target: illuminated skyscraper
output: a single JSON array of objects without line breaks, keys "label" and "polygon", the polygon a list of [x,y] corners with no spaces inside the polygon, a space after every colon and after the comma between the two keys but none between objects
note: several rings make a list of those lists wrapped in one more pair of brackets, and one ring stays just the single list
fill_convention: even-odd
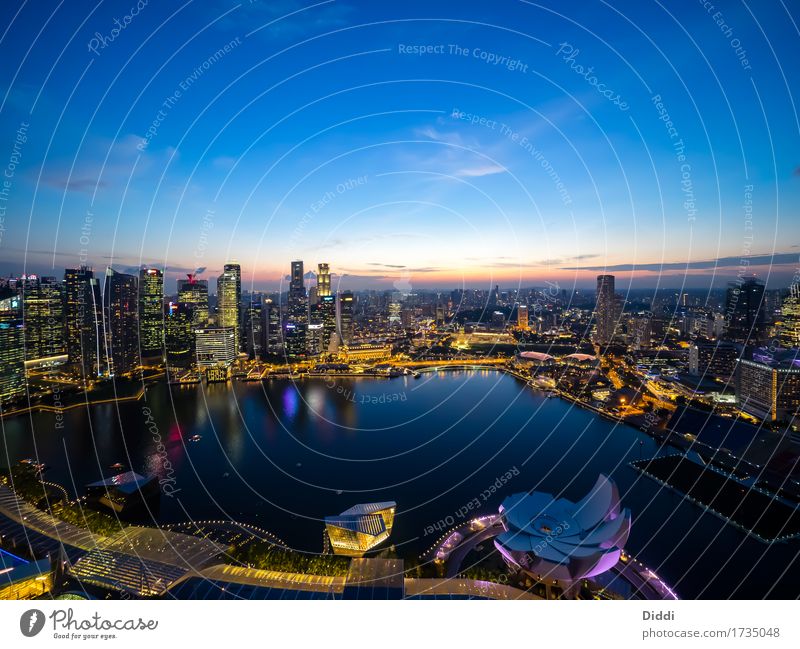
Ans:
[{"label": "illuminated skyscraper", "polygon": [[336,335],[336,297],[333,295],[328,295],[320,298],[318,309],[319,318],[323,326],[323,331],[322,352],[327,351],[330,345],[331,337]]},{"label": "illuminated skyscraper", "polygon": [[517,318],[517,326],[519,330],[526,331],[530,330],[529,321],[529,316],[528,305],[518,305]]},{"label": "illuminated skyscraper", "polygon": [[218,278],[217,284],[218,318],[218,327],[233,328],[235,335],[235,347],[238,353],[243,339],[239,314],[241,302],[241,269],[239,265],[230,263],[224,265],[223,272]]},{"label": "illuminated skyscraper", "polygon": [[615,278],[613,275],[599,275],[597,278],[597,285],[595,319],[596,323],[595,340],[599,345],[607,345],[612,341],[614,334],[616,322],[616,311]]},{"label": "illuminated skyscraper", "polygon": [[264,354],[275,354],[279,352],[282,342],[281,321],[280,306],[268,298],[262,304],[264,347]]},{"label": "illuminated skyscraper", "polygon": [[331,277],[328,263],[318,263],[317,286],[317,297],[320,298],[331,295]]},{"label": "illuminated skyscraper", "polygon": [[139,331],[142,356],[149,357],[163,356],[164,348],[164,310],[163,306],[164,296],[163,274],[161,270],[153,268],[141,268],[139,275]]},{"label": "illuminated skyscraper", "polygon": [[343,344],[348,345],[352,343],[354,338],[355,295],[349,291],[345,291],[339,295],[339,321],[338,330],[339,336]]},{"label": "illuminated skyscraper", "polygon": [[291,273],[287,301],[287,319],[285,327],[284,348],[286,356],[292,358],[304,357],[306,353],[306,333],[308,325],[308,308],[304,282],[304,267],[302,261],[292,261],[291,266]]},{"label": "illuminated skyscraper", "polygon": [[193,320],[193,325],[197,328],[205,327],[208,322],[209,318],[208,281],[199,279],[193,274],[187,274],[188,280],[178,280],[177,284],[178,288],[178,302],[188,304],[192,306]]},{"label": "illuminated skyscraper", "polygon": [[95,377],[103,371],[104,356],[103,352],[105,347],[103,338],[102,315],[102,303],[99,283],[95,277],[92,270],[86,267],[81,267],[76,269],[65,269],[64,286],[65,301],[64,310],[66,326],[66,344],[69,363],[82,371],[84,377]]},{"label": "illuminated skyscraper", "polygon": [[65,354],[64,325],[64,299],[61,287],[54,277],[45,277],[29,276],[23,279],[22,289],[26,360],[46,358]]},{"label": "illuminated skyscraper", "polygon": [[106,348],[110,375],[117,376],[131,373],[139,364],[139,339],[138,280],[136,276],[116,272],[111,268],[107,268],[103,293],[103,305],[105,320]]},{"label": "illuminated skyscraper", "polygon": [[195,340],[197,364],[200,368],[219,367],[229,367],[236,358],[235,337],[234,328],[207,328],[195,330]]},{"label": "illuminated skyscraper", "polygon": [[165,310],[164,319],[164,333],[167,368],[189,368],[194,360],[193,352],[194,336],[193,322],[194,318],[192,304],[170,302]]},{"label": "illuminated skyscraper", "polygon": [[17,295],[0,301],[0,406],[4,406],[9,403],[22,397],[25,393],[25,346],[21,299]]},{"label": "illuminated skyscraper", "polygon": [[264,350],[264,330],[263,305],[260,296],[255,296],[250,293],[244,313],[245,349],[250,359],[259,359],[263,356]]},{"label": "illuminated skyscraper", "polygon": [[800,348],[800,285],[793,283],[790,287],[790,292],[788,297],[784,301],[781,310],[781,320],[782,324],[779,333],[779,339],[781,346],[788,348]]}]

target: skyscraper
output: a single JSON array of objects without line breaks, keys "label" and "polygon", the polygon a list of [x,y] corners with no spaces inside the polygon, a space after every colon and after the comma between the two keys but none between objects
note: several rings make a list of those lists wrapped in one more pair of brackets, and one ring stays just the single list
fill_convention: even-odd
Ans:
[{"label": "skyscraper", "polygon": [[347,345],[352,344],[354,337],[354,327],[355,295],[350,291],[345,291],[339,295],[339,321],[338,330],[339,336],[343,344]]},{"label": "skyscraper", "polygon": [[208,322],[209,316],[208,285],[208,280],[197,279],[196,274],[187,274],[188,280],[177,280],[178,294],[178,302],[188,304],[192,306],[193,325],[197,328],[205,327]]},{"label": "skyscraper", "polygon": [[24,364],[25,358],[24,329],[22,313],[22,302],[17,295],[0,301],[0,406],[4,407],[7,404],[22,397],[25,393],[25,371]]},{"label": "skyscraper", "polygon": [[103,293],[103,307],[105,319],[105,328],[109,375],[116,376],[127,374],[135,370],[139,363],[139,339],[138,280],[136,276],[117,272],[111,268],[107,268]]},{"label": "skyscraper", "polygon": [[268,298],[262,304],[264,347],[264,354],[274,354],[279,352],[282,340],[280,306]]},{"label": "skyscraper", "polygon": [[194,332],[193,323],[194,318],[192,305],[184,303],[178,303],[170,302],[165,310],[164,321],[164,334],[167,368],[187,368],[191,366],[193,359]]},{"label": "skyscraper", "polygon": [[234,328],[215,327],[195,330],[196,357],[198,366],[202,368],[217,367],[229,367],[236,358],[235,337]]},{"label": "skyscraper", "polygon": [[291,270],[290,281],[287,299],[287,318],[284,339],[284,349],[287,356],[291,358],[298,358],[306,355],[306,333],[308,325],[308,309],[304,281],[304,270],[303,261],[291,261]]},{"label": "skyscraper", "polygon": [[595,341],[601,345],[608,345],[612,340],[614,335],[616,320],[616,310],[615,277],[612,275],[597,275],[597,284],[595,318],[596,325],[595,336]]},{"label": "skyscraper", "polygon": [[729,285],[726,296],[725,316],[728,323],[725,337],[731,340],[751,345],[755,345],[764,340],[766,332],[766,322],[764,306],[764,284],[754,276],[743,278],[742,282],[734,282]]},{"label": "skyscraper", "polygon": [[32,275],[22,279],[22,301],[25,337],[25,352],[26,360],[45,358],[60,355],[65,352],[64,328],[64,300],[61,287],[54,277],[39,277]]},{"label": "skyscraper", "polygon": [[142,357],[152,357],[163,356],[164,350],[164,309],[163,305],[164,297],[163,274],[161,270],[154,268],[141,268],[139,275],[139,332]]},{"label": "skyscraper", "polygon": [[331,337],[336,336],[336,297],[333,295],[327,295],[320,298],[318,309],[319,317],[323,327],[323,333],[322,352],[327,351],[330,345]]},{"label": "skyscraper", "polygon": [[317,297],[320,298],[332,295],[331,294],[331,277],[328,263],[318,263],[317,286]]},{"label": "skyscraper", "polygon": [[103,351],[105,347],[102,332],[102,303],[99,283],[90,268],[84,266],[74,269],[66,269],[64,279],[64,292],[65,300],[64,311],[66,326],[66,344],[69,363],[81,371],[84,377],[93,377],[102,373],[104,360]]},{"label": "skyscraper", "polygon": [[263,305],[260,296],[255,296],[250,293],[245,307],[244,314],[245,349],[250,359],[259,359],[263,356],[264,350],[264,332]]},{"label": "skyscraper", "polygon": [[529,322],[529,318],[528,305],[518,305],[517,320],[517,326],[519,330],[526,331],[530,330]]},{"label": "skyscraper", "polygon": [[218,316],[218,326],[225,328],[233,328],[235,336],[235,350],[239,351],[243,337],[241,329],[241,323],[239,315],[241,300],[241,269],[239,264],[230,263],[224,265],[223,272],[218,278],[217,284]]},{"label": "skyscraper", "polygon": [[800,348],[800,285],[793,283],[790,287],[790,291],[788,296],[784,301],[781,308],[781,326],[779,332],[779,341],[782,346],[788,348]]}]

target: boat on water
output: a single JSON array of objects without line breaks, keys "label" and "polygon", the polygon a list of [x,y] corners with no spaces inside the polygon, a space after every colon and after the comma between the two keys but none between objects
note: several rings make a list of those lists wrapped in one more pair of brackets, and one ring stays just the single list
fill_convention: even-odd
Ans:
[{"label": "boat on water", "polygon": [[122,463],[118,462],[109,466],[110,469],[116,471],[122,471],[125,467]]},{"label": "boat on water", "polygon": [[193,442],[197,442],[201,440],[202,438],[202,436],[198,434],[197,434],[190,436],[189,440]]}]

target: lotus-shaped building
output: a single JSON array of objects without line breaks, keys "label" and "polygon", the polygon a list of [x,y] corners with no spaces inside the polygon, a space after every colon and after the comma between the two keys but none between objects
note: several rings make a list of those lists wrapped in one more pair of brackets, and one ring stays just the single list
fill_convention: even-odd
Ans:
[{"label": "lotus-shaped building", "polygon": [[495,545],[508,563],[538,578],[557,579],[572,582],[600,574],[612,568],[619,560],[630,531],[631,515],[628,509],[621,510],[619,494],[616,485],[605,476],[601,475],[592,489],[583,499],[576,503],[541,492],[520,493],[507,497],[499,507],[504,531],[495,538]]}]

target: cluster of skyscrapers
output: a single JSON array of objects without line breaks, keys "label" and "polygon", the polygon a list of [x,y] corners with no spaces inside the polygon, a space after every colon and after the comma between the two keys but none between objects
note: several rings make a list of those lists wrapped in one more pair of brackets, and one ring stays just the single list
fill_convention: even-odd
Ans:
[{"label": "cluster of skyscrapers", "polygon": [[348,290],[337,295],[332,289],[329,264],[319,263],[315,284],[307,290],[303,261],[292,262],[286,302],[253,292],[242,294],[241,266],[235,263],[226,263],[217,279],[215,309],[210,302],[208,281],[193,274],[178,280],[176,294],[165,295],[164,274],[159,268],[143,267],[134,275],[109,268],[100,276],[87,266],[65,269],[63,280],[29,275],[6,281],[0,295],[0,401],[4,404],[25,395],[26,369],[66,366],[86,380],[134,375],[143,366],[165,363],[168,368],[229,367],[241,353],[254,360],[279,355],[290,361],[315,357],[353,341],[355,295]]}]

